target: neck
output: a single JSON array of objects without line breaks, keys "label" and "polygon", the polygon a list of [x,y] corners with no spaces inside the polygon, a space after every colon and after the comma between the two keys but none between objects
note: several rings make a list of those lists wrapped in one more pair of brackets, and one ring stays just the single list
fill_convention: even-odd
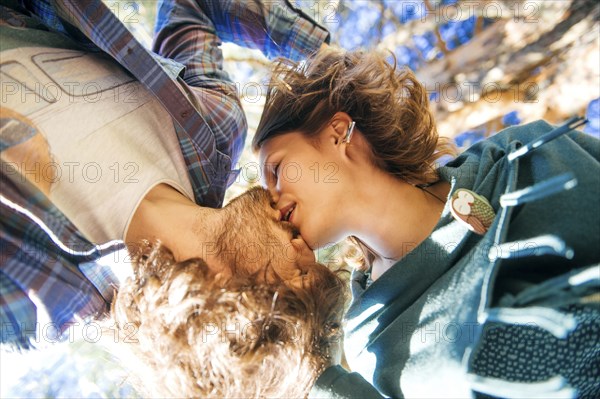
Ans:
[{"label": "neck", "polygon": [[154,241],[158,240],[173,252],[174,256],[177,261],[188,259],[194,257],[201,257],[210,263],[211,230],[216,224],[218,210],[199,206],[172,187],[165,184],[160,184],[151,189],[141,202],[134,214],[130,223],[126,238],[127,244],[136,243],[143,239]]},{"label": "neck", "polygon": [[371,278],[375,279],[396,262],[416,247],[430,235],[438,221],[444,208],[444,203],[450,187],[448,183],[440,182],[424,190],[384,173],[383,173],[375,179],[371,178],[372,186],[358,194],[361,199],[356,203],[360,210],[353,211],[355,223],[353,234],[373,250],[376,256],[372,266]]}]

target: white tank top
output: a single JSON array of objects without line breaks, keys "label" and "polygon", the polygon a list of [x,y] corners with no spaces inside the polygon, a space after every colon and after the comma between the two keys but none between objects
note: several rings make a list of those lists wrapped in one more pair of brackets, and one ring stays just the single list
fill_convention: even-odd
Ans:
[{"label": "white tank top", "polygon": [[81,231],[90,240],[97,243],[115,239],[124,239],[132,216],[140,202],[149,190],[160,183],[167,183],[193,200],[193,191],[171,118],[150,92],[112,61],[101,55],[68,50],[41,48],[23,48],[3,52],[1,71],[3,85],[14,84],[18,89],[17,95],[3,96],[2,104],[30,118],[37,126],[48,142],[53,161],[40,176],[56,176],[51,180],[50,199]]}]

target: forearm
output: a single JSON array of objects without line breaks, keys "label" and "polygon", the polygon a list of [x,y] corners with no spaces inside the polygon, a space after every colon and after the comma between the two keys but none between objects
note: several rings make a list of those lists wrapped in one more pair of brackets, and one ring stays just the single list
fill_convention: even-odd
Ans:
[{"label": "forearm", "polygon": [[234,162],[238,159],[242,149],[247,129],[247,123],[237,94],[235,85],[223,69],[223,59],[220,47],[221,41],[217,35],[215,25],[195,0],[164,0],[159,3],[156,32],[152,49],[161,56],[182,64],[185,68],[180,75],[183,89],[198,111],[204,116],[216,139],[217,149],[233,158]]},{"label": "forearm", "polygon": [[[328,42],[329,38],[328,32],[305,14],[294,8],[285,0],[178,0],[162,2],[159,9],[159,18],[157,22],[156,39],[154,49],[161,54],[162,41],[173,32],[184,29],[201,31],[205,34],[213,35],[223,41],[232,42],[242,46],[261,50],[267,57],[272,58],[280,56],[296,60],[302,59],[318,50],[322,44]],[[203,48],[219,45],[217,40]],[[195,39],[196,43],[203,38]],[[170,11],[177,8],[176,12]]]},{"label": "forearm", "polygon": [[208,0],[200,2],[202,7],[215,23],[219,37],[224,41],[232,42],[246,47],[259,49],[270,59],[280,56],[296,60],[302,59],[318,50],[323,43],[329,41],[329,33],[311,18],[293,6],[286,0]]}]

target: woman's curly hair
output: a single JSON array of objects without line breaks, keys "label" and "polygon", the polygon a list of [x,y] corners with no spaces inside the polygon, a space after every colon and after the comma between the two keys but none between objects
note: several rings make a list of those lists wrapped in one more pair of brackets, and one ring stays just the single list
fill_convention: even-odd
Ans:
[{"label": "woman's curly hair", "polygon": [[435,161],[442,156],[455,154],[455,148],[449,139],[439,137],[434,119],[430,111],[427,91],[409,68],[397,68],[395,60],[393,64],[388,63],[382,54],[375,52],[347,51],[329,47],[320,51],[303,63],[296,63],[283,59],[274,64],[268,89],[265,107],[253,141],[253,147],[256,152],[265,141],[272,137],[294,131],[313,137],[319,134],[336,112],[345,112],[356,122],[356,126],[370,144],[373,162],[382,169],[412,184],[427,184],[438,180]]},{"label": "woman's curly hair", "polygon": [[319,371],[327,361],[329,345],[341,335],[340,323],[346,297],[345,282],[323,265],[315,264],[320,277],[311,285],[302,289],[287,286],[282,282],[271,284],[257,283],[251,278],[233,278],[227,281],[218,281],[205,263],[199,258],[176,263],[171,251],[160,245],[144,243],[134,258],[134,276],[122,285],[112,304],[112,314],[120,334],[120,339],[116,349],[122,359],[130,359],[128,367],[133,373],[133,383],[144,396],[188,398],[193,397],[211,398],[306,397]]}]

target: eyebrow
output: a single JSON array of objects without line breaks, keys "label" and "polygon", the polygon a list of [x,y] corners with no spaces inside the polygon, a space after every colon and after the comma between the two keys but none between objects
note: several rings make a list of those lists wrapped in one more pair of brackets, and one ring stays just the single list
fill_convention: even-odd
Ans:
[{"label": "eyebrow", "polygon": [[274,163],[275,162],[270,162],[271,159],[274,158],[277,153],[278,152],[272,152],[265,158],[264,162],[264,166],[261,168],[262,172],[262,176],[265,183],[267,183],[267,173],[269,172],[268,169],[269,165],[273,165]]},{"label": "eyebrow", "polygon": [[271,153],[265,158],[263,168],[262,167],[263,171],[264,172],[266,168],[269,163],[269,160],[273,157],[273,153]]},{"label": "eyebrow", "polygon": [[272,157],[272,153],[271,153],[265,158],[264,163],[261,168],[262,175],[260,180],[266,185],[267,183],[267,165],[269,164],[268,162]]}]

